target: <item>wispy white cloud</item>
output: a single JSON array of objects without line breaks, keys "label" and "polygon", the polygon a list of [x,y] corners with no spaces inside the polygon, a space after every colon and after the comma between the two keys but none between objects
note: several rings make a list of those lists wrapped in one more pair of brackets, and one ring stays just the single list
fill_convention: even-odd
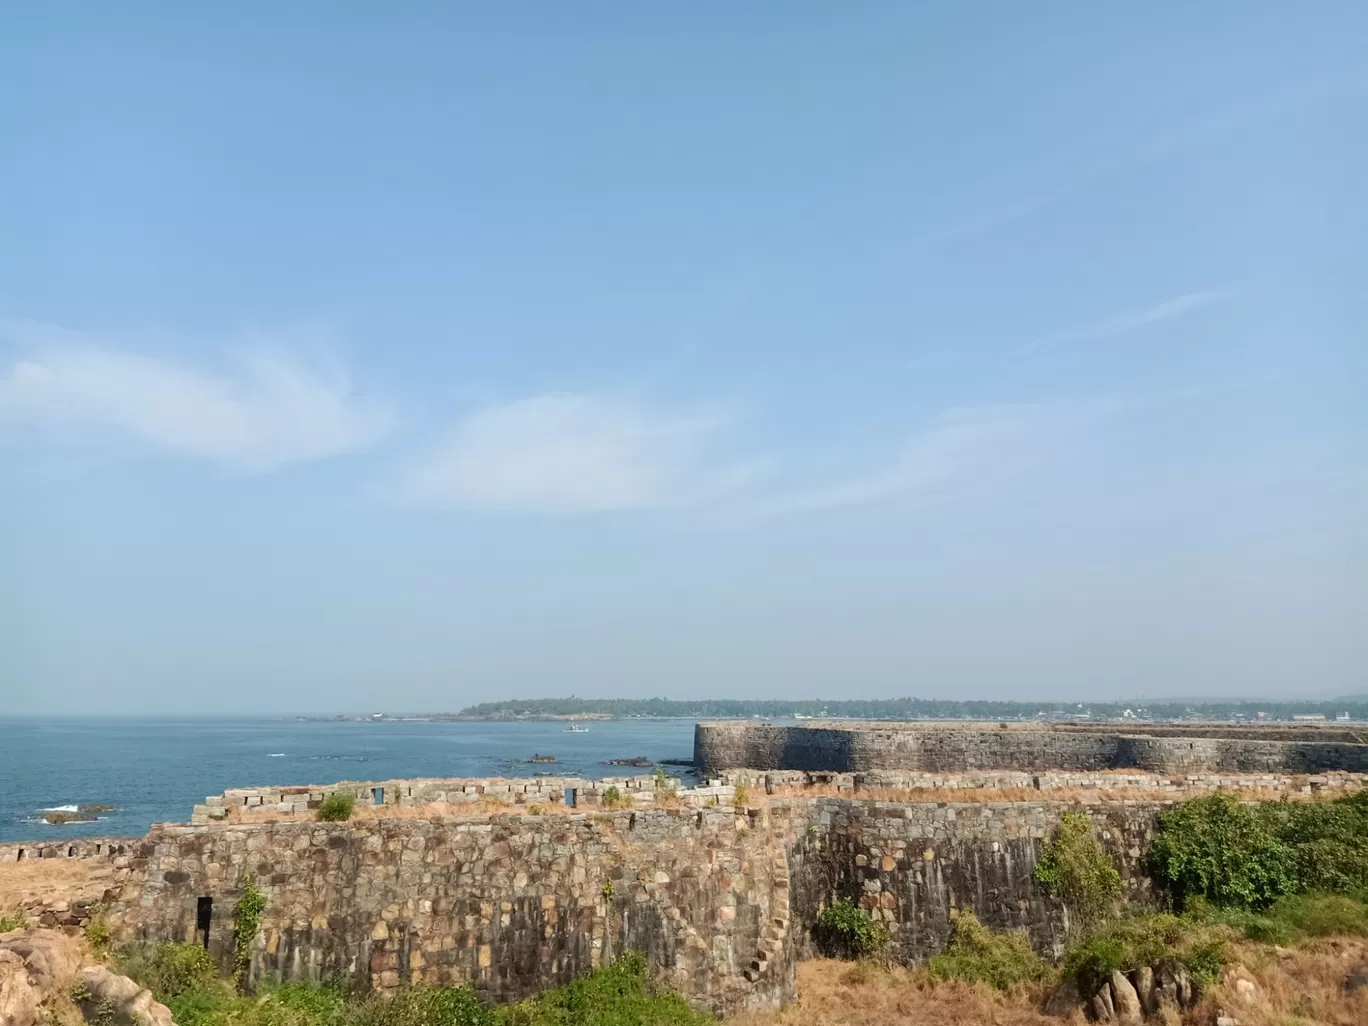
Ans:
[{"label": "wispy white cloud", "polygon": [[113,347],[96,338],[47,325],[18,321],[0,322],[0,336],[17,346],[20,353],[0,369],[0,428],[35,427],[68,431],[111,430],[161,450],[262,470],[292,462],[331,456],[366,446],[386,434],[392,422],[387,410],[359,399],[341,368],[311,369],[281,351],[279,340],[254,336],[252,350],[235,359],[228,370],[212,372]]},{"label": "wispy white cloud", "polygon": [[806,512],[888,504],[917,505],[984,491],[1032,470],[1057,452],[1062,442],[1112,412],[1108,403],[981,406],[947,409],[905,441],[893,457],[870,470],[828,483],[819,483],[770,495],[748,504],[747,514],[758,517],[792,515]]},{"label": "wispy white cloud", "polygon": [[1229,303],[1247,292],[1244,286],[1228,286],[1190,292],[1171,297],[1142,308],[1105,316],[1093,322],[1055,336],[1027,343],[1021,347],[1023,351],[1064,344],[1099,340],[1130,334],[1164,323],[1181,319],[1206,309]]},{"label": "wispy white cloud", "polygon": [[729,419],[716,414],[660,410],[624,400],[587,395],[552,394],[527,398],[479,410],[462,422],[449,439],[410,474],[405,491],[416,501],[445,508],[575,513],[668,508],[701,504],[735,492],[753,478],[756,466],[717,459],[714,443]]}]

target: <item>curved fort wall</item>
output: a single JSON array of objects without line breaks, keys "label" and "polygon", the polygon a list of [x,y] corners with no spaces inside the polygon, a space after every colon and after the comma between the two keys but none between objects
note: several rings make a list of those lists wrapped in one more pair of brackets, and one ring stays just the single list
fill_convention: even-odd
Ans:
[{"label": "curved fort wall", "polygon": [[787,725],[718,722],[698,724],[695,729],[695,764],[704,776],[734,768],[803,770],[814,772],[865,772],[875,770],[958,772],[989,770],[1050,770],[1087,771],[1138,769],[1161,773],[1226,772],[1261,772],[1317,773],[1331,771],[1368,772],[1368,745],[1343,741],[1259,740],[1244,736],[1221,736],[1221,727],[1208,728],[1207,735],[1158,736],[1119,730],[1115,733],[1061,729],[918,724],[855,724]]}]

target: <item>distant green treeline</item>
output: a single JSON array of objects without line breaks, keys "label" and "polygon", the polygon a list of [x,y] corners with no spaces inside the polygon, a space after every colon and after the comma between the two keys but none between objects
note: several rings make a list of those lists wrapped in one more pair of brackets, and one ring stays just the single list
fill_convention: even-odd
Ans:
[{"label": "distant green treeline", "polygon": [[1096,720],[1119,717],[1128,709],[1153,720],[1256,718],[1261,711],[1266,719],[1289,720],[1295,715],[1324,715],[1329,721],[1346,712],[1355,720],[1368,719],[1368,696],[1325,701],[1290,702],[1284,701],[1175,701],[1149,702],[1142,709],[1135,703],[1070,703],[903,698],[879,700],[741,700],[597,699],[567,698],[500,701],[466,707],[458,715],[465,718],[512,719],[578,715],[604,715],[623,717],[744,718],[754,717],[819,716],[897,720],[929,719],[1022,720],[1038,717],[1057,718],[1087,714]]}]

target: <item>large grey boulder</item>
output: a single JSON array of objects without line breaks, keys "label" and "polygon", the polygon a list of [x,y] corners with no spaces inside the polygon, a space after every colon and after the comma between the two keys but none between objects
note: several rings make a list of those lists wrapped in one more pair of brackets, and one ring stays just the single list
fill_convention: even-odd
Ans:
[{"label": "large grey boulder", "polygon": [[1124,1023],[1139,1023],[1142,1018],[1142,1008],[1135,989],[1125,975],[1118,971],[1113,971],[1110,980],[1110,986],[1114,1011],[1118,1021]]}]

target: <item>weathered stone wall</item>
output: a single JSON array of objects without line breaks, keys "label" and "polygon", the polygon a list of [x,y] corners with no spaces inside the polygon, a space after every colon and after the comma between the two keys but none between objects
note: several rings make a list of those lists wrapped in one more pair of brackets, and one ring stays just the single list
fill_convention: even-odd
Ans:
[{"label": "weathered stone wall", "polygon": [[[795,923],[814,924],[821,908],[839,898],[852,899],[888,924],[899,961],[918,962],[944,949],[951,931],[951,912],[969,908],[990,928],[1025,930],[1038,952],[1059,954],[1068,928],[1062,907],[1043,893],[1031,877],[1035,865],[1063,813],[1084,808],[1094,820],[1100,838],[1116,859],[1131,900],[1147,900],[1149,883],[1138,868],[1160,811],[1170,803],[1100,802],[1082,806],[1065,802],[916,804],[824,798],[789,801],[807,826],[796,833],[790,857],[793,886],[792,913]],[[798,958],[815,954],[811,930],[794,932]]]},{"label": "weathered stone wall", "polygon": [[[629,948],[645,952],[697,1005],[721,1012],[776,1004],[793,994],[793,964],[761,955],[774,941],[776,919],[788,920],[786,846],[771,835],[766,813],[719,809],[508,815],[471,819],[396,819],[346,823],[290,822],[156,827],[137,847],[134,870],[110,916],[130,938],[202,940],[226,971],[231,963],[233,906],[251,875],[268,898],[252,966],[253,979],[310,977],[345,971],[382,990],[410,981],[470,984],[492,1001],[514,1000],[563,982]],[[198,931],[209,901],[207,938]]]},{"label": "weathered stone wall", "polygon": [[985,770],[1057,770],[1094,772],[1126,767],[1161,773],[1230,772],[1319,773],[1329,771],[1368,772],[1368,745],[1337,741],[1255,740],[1237,737],[1154,736],[1044,728],[967,726],[928,724],[875,724],[781,725],[742,723],[698,723],[695,732],[695,765],[707,776],[732,768],[849,772],[900,770],[924,772],[961,772]]},{"label": "weathered stone wall", "polygon": [[751,769],[731,769],[712,779],[720,784],[717,793],[734,792],[736,785],[770,794],[821,794],[834,790],[838,796],[859,797],[861,792],[896,792],[898,800],[919,801],[918,792],[1040,792],[1040,798],[1048,798],[1051,792],[1095,792],[1095,799],[1113,795],[1136,794],[1146,798],[1160,796],[1182,799],[1215,791],[1248,792],[1257,799],[1277,795],[1318,795],[1322,793],[1357,790],[1368,785],[1368,776],[1337,771],[1317,774],[1256,773],[1215,773],[1157,774],[1138,770],[1089,772],[1049,771],[979,771],[963,773],[936,773],[894,770],[877,770],[861,773],[841,773]]}]

